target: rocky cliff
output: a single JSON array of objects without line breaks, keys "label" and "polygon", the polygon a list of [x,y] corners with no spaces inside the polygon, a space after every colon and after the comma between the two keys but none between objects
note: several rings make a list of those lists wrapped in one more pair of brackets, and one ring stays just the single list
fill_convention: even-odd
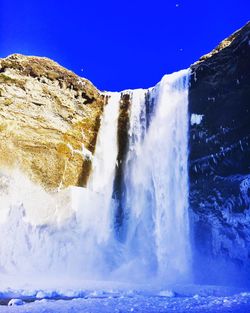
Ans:
[{"label": "rocky cliff", "polygon": [[74,185],[84,186],[91,167],[91,156],[94,151],[96,138],[99,127],[100,118],[105,101],[104,97],[88,80],[81,78],[52,61],[46,58],[24,56],[16,54],[0,60],[0,152],[1,156],[0,165],[0,170],[17,168],[26,174],[33,180],[47,189],[52,190],[59,187]]},{"label": "rocky cliff", "polygon": [[[239,268],[249,271],[250,243],[250,226],[249,222],[250,214],[250,70],[250,22],[241,29],[224,41],[213,51],[191,66],[192,75],[189,96],[189,107],[191,123],[190,128],[190,203],[193,214],[195,245],[199,256],[204,259],[200,262],[200,257],[194,258],[204,266],[200,274],[200,276],[211,276],[211,262],[220,260],[222,265],[225,260],[232,260]],[[214,267],[214,273],[219,281],[223,276],[223,272]]]}]

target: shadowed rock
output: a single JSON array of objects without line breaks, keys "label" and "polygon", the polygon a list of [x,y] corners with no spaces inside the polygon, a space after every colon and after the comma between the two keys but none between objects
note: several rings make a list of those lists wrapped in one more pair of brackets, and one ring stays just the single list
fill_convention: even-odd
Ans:
[{"label": "shadowed rock", "polygon": [[[250,21],[241,29],[222,42],[218,47],[191,66],[191,84],[189,92],[190,130],[189,144],[190,148],[190,202],[193,213],[195,245],[199,256],[195,258],[199,264],[203,264],[200,275],[211,281],[216,277],[219,282],[223,282],[225,271],[218,270],[216,265],[220,259],[221,265],[227,260],[231,260],[234,265],[244,273],[249,271],[250,239],[250,228],[248,220],[250,204],[250,70]],[[235,279],[240,283],[248,280],[249,275],[235,276],[232,267],[231,284]],[[213,260],[217,260],[215,264],[211,265]],[[214,272],[210,273],[212,267]]]}]

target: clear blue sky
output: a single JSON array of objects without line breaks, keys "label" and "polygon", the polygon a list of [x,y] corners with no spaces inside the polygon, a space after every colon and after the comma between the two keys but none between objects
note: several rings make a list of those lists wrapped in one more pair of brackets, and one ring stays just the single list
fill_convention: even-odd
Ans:
[{"label": "clear blue sky", "polygon": [[101,90],[120,90],[128,88],[149,87],[158,82],[165,73],[170,73],[187,67],[201,56],[215,47],[220,41],[245,24],[250,18],[250,0],[210,0],[206,1],[190,0],[98,0],[57,0],[0,0],[0,58],[13,53],[20,53],[31,55],[47,56],[51,58],[80,75],[89,79]]}]

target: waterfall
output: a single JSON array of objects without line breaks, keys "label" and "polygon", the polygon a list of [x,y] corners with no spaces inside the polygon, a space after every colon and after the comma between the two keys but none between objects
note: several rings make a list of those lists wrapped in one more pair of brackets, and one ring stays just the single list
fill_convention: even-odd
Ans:
[{"label": "waterfall", "polygon": [[92,224],[95,226],[92,230],[100,239],[105,241],[108,239],[111,225],[112,213],[112,203],[111,198],[112,194],[116,163],[116,159],[118,151],[117,144],[117,133],[119,110],[120,93],[116,92],[106,94],[109,98],[107,104],[104,109],[97,138],[95,154],[92,164],[92,171],[88,181],[87,187],[94,192],[102,194],[103,196],[102,208],[99,208],[98,217],[92,217],[93,221],[98,221]]},{"label": "waterfall", "polygon": [[[131,274],[139,280],[152,276],[163,281],[174,282],[180,279],[188,279],[190,272],[190,255],[188,209],[188,172],[187,168],[188,152],[188,71],[184,70],[173,74],[164,76],[160,83],[148,90],[139,89],[132,91],[123,92],[129,95],[131,103],[129,111],[128,149],[125,159],[119,166],[123,167],[123,190],[120,196],[118,214],[113,214],[113,207],[103,205],[106,216],[113,217],[114,237],[114,244],[121,253],[117,268],[118,276],[124,278]],[[111,198],[111,191],[115,166],[115,158],[117,154],[116,135],[117,122],[114,117],[116,116],[120,98],[119,94],[113,93],[104,115],[97,142],[96,153],[92,175],[89,186],[95,181],[96,191],[104,193],[108,202]],[[110,142],[112,138],[115,142]],[[114,235],[118,232],[118,237]]]},{"label": "waterfall", "polygon": [[94,158],[92,164],[92,172],[89,178],[87,187],[93,191],[98,192],[105,193],[106,197],[109,198],[111,197],[112,191],[115,168],[117,153],[117,126],[119,110],[120,93],[116,92],[111,93],[107,93],[108,98],[109,97],[107,105],[104,108],[103,116],[102,117],[99,132],[97,138],[96,146]]},{"label": "waterfall", "polygon": [[[0,280],[12,286],[15,281],[11,277],[15,276],[20,284],[27,282],[26,277],[33,277],[38,286],[42,280],[45,286],[52,287],[52,278],[56,281],[61,278],[67,281],[102,280],[124,281],[146,283],[155,281],[159,285],[188,279],[190,274],[190,255],[188,209],[188,174],[187,169],[188,147],[187,137],[188,129],[188,70],[164,76],[159,84],[147,90],[140,89],[106,94],[109,98],[102,115],[92,166],[92,171],[86,188],[72,187],[57,193],[47,193],[21,174],[14,173],[9,180],[9,173],[0,176],[3,181],[0,186],[5,186],[1,198],[0,244]],[[121,111],[121,96],[128,94],[130,104],[127,108],[128,123],[127,136],[127,149],[122,161],[117,162],[118,156],[119,115]],[[120,169],[123,189],[119,197],[114,198],[115,174]],[[121,215],[117,224],[117,214]]]},{"label": "waterfall", "polygon": [[[190,272],[190,255],[188,209],[188,172],[187,168],[188,150],[188,71],[180,71],[180,72],[164,76],[160,83],[150,90],[136,90],[131,93],[131,102],[129,140],[129,148],[126,159],[124,173],[125,197],[123,197],[123,223],[121,227],[126,234],[124,241],[124,258],[128,265],[128,272],[134,271],[133,275],[145,276],[146,280],[150,275],[155,276],[164,281],[173,282],[179,279],[188,279]],[[151,107],[151,114],[147,113],[147,100]]]}]

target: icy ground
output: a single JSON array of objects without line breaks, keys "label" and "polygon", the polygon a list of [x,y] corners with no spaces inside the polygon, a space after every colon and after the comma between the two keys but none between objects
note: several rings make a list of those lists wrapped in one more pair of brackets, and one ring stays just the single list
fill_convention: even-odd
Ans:
[{"label": "icy ground", "polygon": [[[182,294],[168,290],[162,290],[157,292],[137,291],[116,291],[112,290],[108,291],[83,291],[73,294],[61,295],[57,292],[47,293],[39,291],[34,295],[30,295],[30,298],[22,296],[26,300],[22,303],[22,299],[11,299],[11,306],[4,305],[0,305],[0,312],[13,313],[23,312],[42,313],[52,313],[56,312],[65,313],[126,313],[131,312],[136,313],[169,313],[176,312],[180,313],[189,312],[215,313],[219,312],[236,313],[246,313],[250,312],[250,292],[237,292],[237,290],[221,289],[214,287],[198,288],[200,287],[192,288],[186,287],[181,290]],[[3,294],[1,296],[2,301],[6,297],[11,295]],[[197,291],[197,294],[192,295],[192,291]],[[229,295],[224,295],[226,291]],[[32,302],[25,302],[26,301],[34,301]],[[54,300],[60,298],[60,300]]]}]

